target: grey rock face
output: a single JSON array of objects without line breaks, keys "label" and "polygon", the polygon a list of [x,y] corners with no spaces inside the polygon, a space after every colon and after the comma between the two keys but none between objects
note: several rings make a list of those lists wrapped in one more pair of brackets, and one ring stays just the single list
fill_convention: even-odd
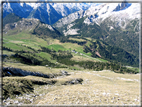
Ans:
[{"label": "grey rock face", "polygon": [[[24,70],[18,68],[8,67],[3,67],[3,73],[7,72],[9,74],[13,76],[28,76],[29,75],[42,77],[49,78],[51,77],[48,75],[37,72],[33,72]],[[4,75],[3,74],[3,76],[4,76]]]},{"label": "grey rock face", "polygon": [[61,72],[57,74],[45,74],[37,72],[28,71],[17,68],[9,67],[3,67],[3,71],[2,74],[3,78],[5,76],[28,76],[29,75],[42,77],[47,78],[53,78],[57,76],[66,76],[70,75],[67,71],[61,70]]},{"label": "grey rock face", "polygon": [[57,27],[61,27],[67,24],[69,24],[77,19],[79,19],[85,16],[86,16],[85,13],[85,11],[81,10],[79,11],[78,11],[69,15],[68,16],[61,19],[54,25]]},{"label": "grey rock face", "polygon": [[37,19],[32,18],[30,19],[25,19],[23,18],[22,20],[14,23],[6,24],[3,31],[4,31],[4,33],[8,32],[9,30],[18,29],[19,31],[28,30],[30,31],[31,30],[35,28],[39,22],[39,20]]},{"label": "grey rock face", "polygon": [[[109,18],[113,23],[118,22],[114,25],[120,27],[125,28],[126,25],[129,20],[132,20],[138,18],[139,20],[140,16],[140,8],[139,10],[140,5],[137,3],[133,4],[127,3],[105,3],[98,6],[94,5],[93,5],[87,10],[83,11],[81,10],[77,12],[71,14],[66,17],[62,18],[63,19],[57,20],[59,21],[55,23],[54,26],[59,28],[74,22],[77,19],[79,19],[86,16],[86,20],[85,18],[84,22],[86,25],[90,25],[95,23],[99,25],[105,21],[105,20]],[[120,6],[121,5],[120,9],[116,11],[115,9]],[[124,25],[123,27],[121,22],[124,22],[125,23],[125,27]]]},{"label": "grey rock face", "polygon": [[80,10],[87,10],[91,5],[91,3],[85,3],[87,4],[83,3],[18,3],[6,2],[4,3],[3,4],[3,18],[7,15],[11,13],[14,13],[19,16],[25,18],[36,18],[45,23],[49,24],[53,24],[59,20],[60,19],[70,14]]},{"label": "grey rock face", "polygon": [[46,24],[40,22],[40,20],[33,18],[28,18],[30,19],[21,18],[23,19],[17,22],[11,23],[6,24],[3,30],[3,34],[4,32],[5,34],[11,30],[16,30],[16,32],[27,31],[31,31],[32,33],[34,29],[40,27],[49,29],[51,31],[56,33],[58,31],[50,25]]}]

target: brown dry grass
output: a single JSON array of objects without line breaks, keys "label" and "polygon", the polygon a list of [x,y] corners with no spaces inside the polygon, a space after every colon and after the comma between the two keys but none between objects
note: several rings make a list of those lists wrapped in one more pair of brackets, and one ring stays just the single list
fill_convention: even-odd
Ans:
[{"label": "brown dry grass", "polygon": [[[71,74],[72,75],[66,76],[62,76],[57,78],[51,79],[53,80],[57,80],[57,83],[53,85],[47,86],[49,85],[35,86],[34,87],[34,92],[37,96],[38,95],[42,94],[42,96],[38,96],[36,100],[35,98],[33,104],[47,105],[49,104],[54,105],[52,104],[59,105],[63,105],[61,104],[70,105],[75,105],[73,104],[82,105],[103,105],[101,104],[108,105],[112,105],[110,104],[117,105],[132,104],[132,105],[136,104],[139,105],[140,103],[140,74],[125,74],[113,73],[115,72],[105,70],[101,71],[95,71],[83,70],[79,71],[59,68],[60,69],[54,68],[48,71],[48,68],[41,66],[28,66],[23,64],[13,63],[7,63],[3,65],[6,66],[4,67],[9,66],[17,68],[22,68],[20,69],[46,73],[59,73],[61,69],[62,70],[65,70]],[[64,82],[75,78],[80,78],[84,79],[82,84],[70,85],[62,85]],[[32,79],[32,76],[28,76],[23,78],[28,78]],[[40,77],[36,78],[34,79],[45,80]]]},{"label": "brown dry grass", "polygon": [[[117,77],[124,77],[127,79],[129,79],[130,74],[129,74],[122,76],[123,75],[107,71],[103,71],[105,72],[72,72],[72,75],[71,75],[65,78],[83,78],[83,80],[84,80],[82,85],[78,84],[78,85],[56,86],[55,86],[53,91],[51,91],[43,96],[39,100],[35,101],[34,105],[35,104],[45,104],[43,105],[50,104],[64,104],[68,105],[72,104],[91,105],[100,105],[105,104],[103,105],[108,105],[115,104],[113,105],[136,104],[140,104],[140,82],[134,81],[125,80],[117,79]],[[135,79],[139,80],[139,75],[136,75],[132,74],[131,76],[134,80]],[[110,77],[111,77],[112,74],[114,76],[112,80]]]}]

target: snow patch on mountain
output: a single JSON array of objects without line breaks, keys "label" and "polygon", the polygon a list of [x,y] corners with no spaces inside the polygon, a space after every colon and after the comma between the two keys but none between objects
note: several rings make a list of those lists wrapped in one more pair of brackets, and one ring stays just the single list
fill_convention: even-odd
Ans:
[{"label": "snow patch on mountain", "polygon": [[7,12],[12,12],[13,10],[10,5],[10,3],[3,3],[3,10],[7,10]]},{"label": "snow patch on mountain", "polygon": [[57,27],[64,27],[62,26],[67,25],[66,29],[69,31],[67,31],[62,32],[66,35],[68,34],[70,35],[73,33],[71,32],[76,32],[75,34],[79,34],[75,31],[79,31],[71,29],[72,26],[76,24],[75,23],[74,21],[77,19],[83,18],[84,17],[85,19],[83,23],[87,24],[88,25],[94,25],[94,23],[98,24],[99,25],[104,22],[104,24],[105,22],[110,29],[108,30],[111,30],[115,28],[120,27],[124,29],[126,28],[126,27],[130,22],[132,20],[136,18],[140,19],[140,4],[138,3],[102,3],[98,5],[96,4],[91,5],[91,7],[87,10],[85,11],[81,10],[71,14],[59,20],[54,26]]},{"label": "snow patch on mountain", "polygon": [[50,8],[51,10],[50,4],[46,4],[46,8],[48,8],[46,10],[48,14],[49,17],[50,15],[50,10],[51,12]]},{"label": "snow patch on mountain", "polygon": [[[10,2],[12,3],[4,3],[3,6],[3,11],[4,9],[3,13],[4,13],[3,17],[4,17],[10,13],[14,13],[19,16],[22,17],[27,18],[31,17],[30,18],[34,17],[32,18],[37,18],[41,20],[41,21],[46,23],[48,24],[52,24],[54,23],[63,17],[64,17],[70,14],[80,10],[86,10],[93,4],[91,3],[30,3],[32,2],[26,3],[14,3]],[[48,19],[47,17],[48,15]]]},{"label": "snow patch on mountain", "polygon": [[[89,24],[93,23],[91,22],[96,22],[99,26],[100,24],[103,20],[104,20],[109,17],[115,21],[119,21],[121,24],[121,21],[138,18],[140,18],[140,4],[138,3],[132,3],[130,7],[130,5],[125,5],[127,6],[127,10],[126,7],[121,10],[117,11],[114,11],[119,4],[120,6],[120,3],[106,3],[108,4],[103,4],[98,6],[94,6],[94,7],[92,6],[85,12],[87,16],[88,14],[88,19],[87,17],[84,21],[84,23]],[[98,17],[95,17],[96,16]]]},{"label": "snow patch on mountain", "polygon": [[67,29],[70,29],[73,25],[74,27],[75,23],[71,24],[70,23],[67,27]]},{"label": "snow patch on mountain", "polygon": [[41,5],[43,3],[25,3],[30,6],[34,9],[35,9]]},{"label": "snow patch on mountain", "polygon": [[56,31],[52,28],[54,27],[51,27],[49,24],[48,27],[51,31]]},{"label": "snow patch on mountain", "polygon": [[67,15],[76,11],[82,10],[86,10],[93,4],[89,3],[51,3],[51,4],[56,11],[61,14],[63,15],[61,16],[67,16]]},{"label": "snow patch on mountain", "polygon": [[76,32],[81,29],[69,29],[66,33],[65,29],[63,32],[65,36],[70,35],[75,35],[80,33]]},{"label": "snow patch on mountain", "polygon": [[112,26],[111,25],[109,31],[115,28]]}]

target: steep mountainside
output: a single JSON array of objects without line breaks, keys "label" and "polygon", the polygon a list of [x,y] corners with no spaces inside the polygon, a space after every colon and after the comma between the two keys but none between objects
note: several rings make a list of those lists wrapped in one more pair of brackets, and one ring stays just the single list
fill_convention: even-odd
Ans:
[{"label": "steep mountainside", "polygon": [[[140,19],[140,4],[138,3],[107,3],[109,4],[103,3],[105,4],[95,5],[96,4],[92,5],[91,6],[88,10],[87,10],[83,12],[81,11],[76,12],[71,14],[66,17],[61,19],[57,22],[56,21],[56,25],[55,23],[54,26],[59,27],[61,27],[67,24],[69,24],[76,20],[77,19],[79,19],[86,16],[85,20],[82,22],[88,25],[93,24],[95,23],[99,25],[103,22],[104,22],[104,20],[108,19],[108,18],[115,23],[112,27],[120,27],[125,29],[126,25],[130,22],[129,21],[133,20],[137,18]],[[109,22],[108,24],[110,24]],[[123,7],[120,7],[121,6]]]},{"label": "steep mountainside", "polygon": [[14,13],[19,16],[24,18],[28,17],[30,13],[33,9],[33,8],[25,3],[21,3],[23,4],[21,6],[20,3],[13,3],[15,2],[10,3],[6,2],[7,3],[3,3],[3,18],[10,13]]},{"label": "steep mountainside", "polygon": [[62,15],[57,12],[50,4],[41,4],[41,5],[32,11],[31,12],[29,16],[27,17],[30,18],[36,18],[40,20],[45,23],[52,24],[56,22],[57,20],[58,22],[58,19],[62,18]]},{"label": "steep mountainside", "polygon": [[[6,22],[9,23],[5,25],[3,31],[4,34],[17,34],[24,31],[26,32],[30,32],[31,34],[35,34],[40,37],[43,38],[43,37],[45,38],[49,37],[53,38],[57,38],[61,36],[60,32],[58,31],[50,25],[46,24],[45,24],[41,22],[37,19],[32,18],[28,19],[23,18],[21,19],[19,18],[13,14],[12,15],[13,17],[17,17],[17,19],[20,19],[19,21],[15,20],[13,20],[13,23],[10,23]],[[2,20],[8,20],[8,18],[6,17]]]},{"label": "steep mountainside", "polygon": [[36,18],[45,23],[49,24],[53,24],[57,21],[65,16],[66,16],[77,11],[82,10],[86,10],[93,4],[89,3],[84,4],[86,3],[42,3],[44,2],[38,3],[16,3],[10,2],[6,2],[4,3],[3,4],[3,18],[7,15],[11,13],[14,13],[19,16],[25,18]]},{"label": "steep mountainside", "polygon": [[8,14],[4,19],[3,17],[3,28],[6,24],[10,23],[13,23],[18,21],[22,19],[22,18],[18,16],[13,13]]},{"label": "steep mountainside", "polygon": [[79,11],[75,13],[73,13],[64,18],[60,19],[59,21],[54,24],[54,28],[55,27],[66,36],[69,35],[79,35],[85,37],[90,37],[95,39],[99,39],[104,41],[113,46],[114,45],[119,47],[134,55],[138,58],[139,52],[139,34],[140,28],[139,30],[140,8],[139,10],[140,4],[136,3],[107,3],[109,4],[104,3],[97,6],[96,5],[92,5],[89,9],[83,12],[81,11]]},{"label": "steep mountainside", "polygon": [[91,52],[92,56],[95,57],[100,57],[104,59],[116,62],[116,63],[119,62],[125,65],[138,66],[139,66],[138,63],[139,65],[139,61],[137,57],[127,52],[123,49],[119,48],[115,46],[111,46],[108,44],[100,40],[95,40],[95,42],[91,42],[93,43],[88,46],[85,46],[84,48],[84,52]]},{"label": "steep mountainside", "polygon": [[[92,38],[84,37],[80,37],[76,35],[77,36],[68,35],[70,36],[63,37],[60,41],[64,43],[77,43],[77,44],[82,46],[83,48],[84,55],[86,52],[86,54],[90,54],[91,56],[92,57],[97,58],[101,58],[111,62],[118,63],[122,63],[120,64],[127,66],[125,65],[134,66],[139,66],[139,61],[138,57],[137,57],[134,55],[128,52],[123,49],[116,46],[112,46],[102,40],[95,39],[89,40]],[[78,50],[75,51],[79,52]]]}]

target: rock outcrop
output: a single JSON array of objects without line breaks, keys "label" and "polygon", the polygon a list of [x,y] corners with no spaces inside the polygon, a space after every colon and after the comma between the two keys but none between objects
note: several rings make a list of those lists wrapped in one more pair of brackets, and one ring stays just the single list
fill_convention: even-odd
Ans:
[{"label": "rock outcrop", "polygon": [[28,76],[29,75],[42,77],[47,78],[53,78],[54,76],[55,75],[45,74],[37,72],[28,71],[17,68],[9,67],[3,67],[3,71],[2,74],[3,78],[5,76]]},{"label": "rock outcrop", "polygon": [[83,80],[82,78],[77,78],[73,79],[69,80],[71,81],[67,81],[63,84],[66,85],[71,84],[69,85],[76,84],[82,84]]},{"label": "rock outcrop", "polygon": [[69,75],[71,75],[67,73],[69,72],[62,70],[60,72],[61,74],[66,76]]}]

